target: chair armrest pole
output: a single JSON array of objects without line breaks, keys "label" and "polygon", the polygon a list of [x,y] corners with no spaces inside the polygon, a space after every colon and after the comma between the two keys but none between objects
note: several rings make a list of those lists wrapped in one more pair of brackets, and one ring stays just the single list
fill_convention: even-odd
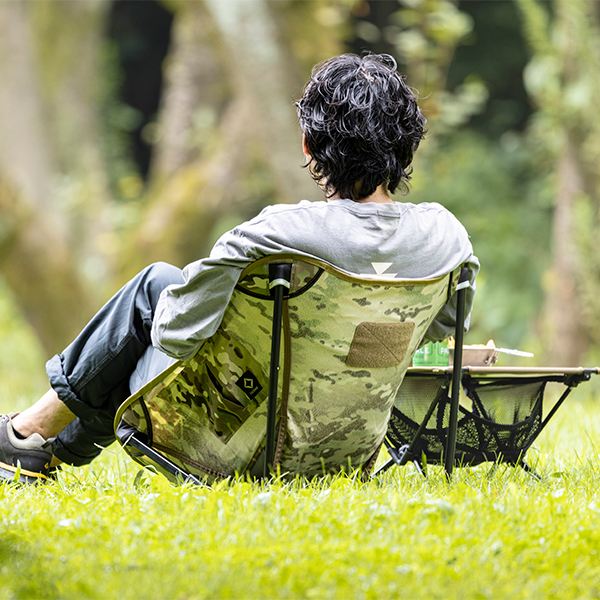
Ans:
[{"label": "chair armrest pole", "polygon": [[453,371],[451,391],[451,397],[449,423],[446,448],[445,465],[446,477],[450,479],[454,465],[455,459],[460,389],[462,377],[462,355],[464,331],[465,311],[465,282],[468,286],[468,272],[466,267],[462,267],[457,289],[457,306],[455,336],[455,345]]},{"label": "chair armrest pole", "polygon": [[275,450],[275,438],[279,367],[279,361],[281,337],[282,310],[284,289],[283,286],[277,286],[274,290],[273,327],[272,332],[271,357],[269,381],[268,396],[266,440],[266,447],[264,476],[267,477],[273,465]]},{"label": "chair armrest pole", "polygon": [[290,287],[291,271],[291,264],[285,263],[270,264],[271,293],[273,298],[273,312],[270,371],[269,378],[265,451],[264,477],[268,477],[270,472],[273,467],[275,455],[276,437],[277,401],[278,393],[279,358],[280,354],[282,320],[284,295]]}]

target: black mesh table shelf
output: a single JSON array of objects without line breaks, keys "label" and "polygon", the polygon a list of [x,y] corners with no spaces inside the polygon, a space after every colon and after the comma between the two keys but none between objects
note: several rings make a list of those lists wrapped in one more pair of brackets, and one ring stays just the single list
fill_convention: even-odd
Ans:
[{"label": "black mesh table shelf", "polygon": [[[478,367],[466,366],[461,369],[461,393],[456,430],[455,465],[460,466],[473,466],[483,462],[506,463],[522,467],[534,476],[539,477],[525,462],[525,454],[570,393],[577,385],[590,379],[592,374],[600,374],[600,368],[581,368]],[[402,465],[412,461],[420,473],[424,473],[424,464],[443,464],[450,427],[450,395],[453,367],[414,367],[409,369],[396,397],[385,441],[391,457],[375,474],[380,473],[395,464]],[[562,393],[545,417],[543,413],[544,394],[550,381],[562,385]]]}]

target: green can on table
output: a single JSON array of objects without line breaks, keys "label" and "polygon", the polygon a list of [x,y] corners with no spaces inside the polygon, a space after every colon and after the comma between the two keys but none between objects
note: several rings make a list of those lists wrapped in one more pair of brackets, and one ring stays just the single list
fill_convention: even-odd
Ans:
[{"label": "green can on table", "polygon": [[448,340],[441,342],[429,343],[418,349],[413,358],[413,366],[449,366],[450,358],[449,353]]}]

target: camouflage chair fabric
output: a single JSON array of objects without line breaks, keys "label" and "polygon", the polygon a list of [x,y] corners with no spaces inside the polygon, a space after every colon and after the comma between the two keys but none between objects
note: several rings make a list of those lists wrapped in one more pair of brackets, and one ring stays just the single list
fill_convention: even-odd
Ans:
[{"label": "camouflage chair fabric", "polygon": [[[429,280],[401,280],[349,275],[321,261],[293,255],[279,255],[261,258],[243,271],[217,333],[203,343],[192,359],[174,364],[122,404],[115,419],[115,430],[121,420],[147,436],[148,444],[183,470],[207,480],[257,472],[265,442],[267,402],[273,303],[269,290],[269,263],[292,262],[291,286],[283,307],[282,374],[279,379],[277,443],[274,465],[284,473],[312,476],[355,468],[370,471],[385,436],[396,393],[427,328],[454,290],[459,272]],[[155,464],[126,443],[124,448],[142,465]],[[168,478],[174,477],[159,468]]]}]

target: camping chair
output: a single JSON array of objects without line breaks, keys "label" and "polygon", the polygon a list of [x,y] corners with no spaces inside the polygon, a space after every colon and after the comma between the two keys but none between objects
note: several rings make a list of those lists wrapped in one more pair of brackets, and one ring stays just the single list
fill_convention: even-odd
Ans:
[{"label": "camping chair", "polygon": [[[312,476],[358,468],[367,474],[376,460],[384,438],[397,390],[431,322],[457,288],[460,270],[431,280],[399,280],[377,276],[353,276],[322,261],[290,254],[262,258],[243,270],[218,331],[202,344],[193,358],[175,363],[123,403],[115,418],[116,437],[133,459],[144,466],[151,465],[170,479],[197,482],[238,475],[265,476],[275,472]],[[283,356],[280,362],[280,343],[283,330]]]},{"label": "camping chair", "polygon": [[[525,461],[525,454],[573,389],[579,384],[590,379],[591,375],[600,373],[600,368],[564,368],[482,367],[464,366],[459,377],[453,367],[416,367],[409,369],[396,397],[385,441],[391,458],[377,470],[373,477],[393,466],[413,462],[419,473],[425,474],[425,464],[440,464],[444,462],[448,436],[454,426],[451,422],[452,402],[448,392],[451,384],[460,380],[463,393],[459,407],[455,433],[455,458],[459,466],[473,466],[484,462],[505,463],[522,468],[536,478],[541,478]],[[562,394],[545,417],[543,413],[544,393],[549,382],[563,385]]]}]

